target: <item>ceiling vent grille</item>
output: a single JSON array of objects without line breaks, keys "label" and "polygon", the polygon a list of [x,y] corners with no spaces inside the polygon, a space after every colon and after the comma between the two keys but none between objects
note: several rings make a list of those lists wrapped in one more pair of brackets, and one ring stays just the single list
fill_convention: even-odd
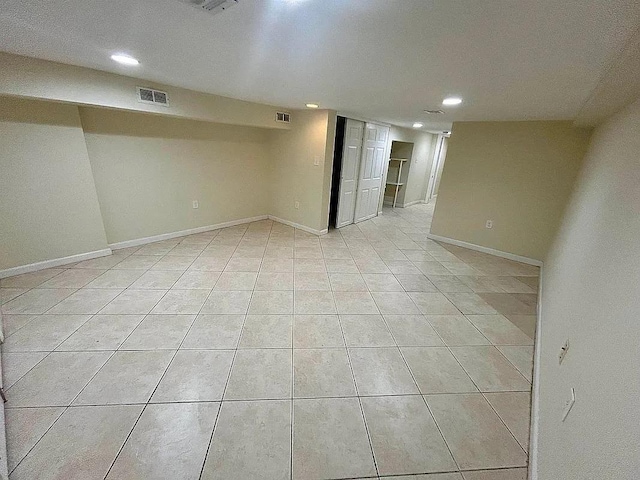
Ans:
[{"label": "ceiling vent grille", "polygon": [[276,122],[286,123],[290,123],[291,119],[290,118],[290,113],[282,112],[276,112]]},{"label": "ceiling vent grille", "polygon": [[169,101],[168,94],[165,92],[148,88],[142,87],[136,87],[137,93],[137,97],[139,102],[144,103],[155,104],[169,107]]},{"label": "ceiling vent grille", "polygon": [[429,114],[435,115],[440,114],[444,114],[444,111],[442,110],[437,109],[435,110],[424,110],[424,113]]},{"label": "ceiling vent grille", "polygon": [[238,3],[239,0],[180,0],[181,2],[186,3],[195,7],[203,10],[215,15],[225,10]]}]

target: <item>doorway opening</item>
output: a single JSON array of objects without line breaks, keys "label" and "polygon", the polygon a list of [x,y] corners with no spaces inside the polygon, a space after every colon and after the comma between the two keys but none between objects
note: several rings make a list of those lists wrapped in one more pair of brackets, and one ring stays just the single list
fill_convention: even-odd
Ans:
[{"label": "doorway opening", "polygon": [[329,219],[328,229],[336,228],[340,183],[342,168],[343,155],[344,139],[346,123],[346,117],[337,116],[336,133],[334,145],[334,149],[332,173]]},{"label": "doorway opening", "polygon": [[425,201],[425,203],[435,203],[445,161],[448,145],[448,141],[450,134],[440,134],[437,139],[428,186]]},{"label": "doorway opening", "polygon": [[410,164],[413,152],[414,145],[413,143],[398,141],[391,141],[391,147],[390,156],[388,164],[384,197],[384,205],[393,207],[394,208],[398,206],[403,207],[407,182],[409,177]]}]

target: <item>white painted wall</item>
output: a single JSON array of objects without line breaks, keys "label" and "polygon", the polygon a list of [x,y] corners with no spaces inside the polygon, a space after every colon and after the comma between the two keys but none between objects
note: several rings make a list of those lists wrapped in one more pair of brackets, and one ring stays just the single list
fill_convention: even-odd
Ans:
[{"label": "white painted wall", "polygon": [[[640,100],[637,101],[596,129],[571,201],[543,272],[539,348],[539,413],[537,417],[538,437],[532,446],[534,478],[541,480],[630,480],[639,478],[640,466]],[[560,420],[571,387],[575,388],[577,401],[565,423]],[[558,362],[558,353],[566,338],[570,338],[570,349],[561,366]]]}]

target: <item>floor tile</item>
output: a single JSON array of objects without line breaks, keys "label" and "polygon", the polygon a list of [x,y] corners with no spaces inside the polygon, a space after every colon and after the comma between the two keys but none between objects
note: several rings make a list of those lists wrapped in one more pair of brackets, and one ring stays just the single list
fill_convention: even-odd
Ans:
[{"label": "floor tile", "polygon": [[68,338],[56,348],[60,351],[79,351],[102,350],[115,350],[119,348],[126,338],[130,335],[143,319],[144,315],[94,315]]},{"label": "floor tile", "polygon": [[[113,254],[111,255],[83,261],[76,264],[71,268],[107,269],[112,269],[130,255],[127,249],[113,250]],[[139,249],[139,247],[131,247],[135,250]]]},{"label": "floor tile", "polygon": [[258,272],[260,268],[261,262],[261,258],[244,258],[232,257],[228,262],[224,270],[224,271],[229,272]]},{"label": "floor tile", "polygon": [[151,314],[198,314],[209,294],[210,290],[195,289],[183,290],[176,290],[174,289],[167,292],[151,311]]},{"label": "floor tile", "polygon": [[270,400],[268,401],[234,402],[225,402],[222,406],[202,475],[202,480],[226,480],[234,478],[251,479],[266,478],[276,480],[285,480],[290,478],[291,452],[291,400]]},{"label": "floor tile", "polygon": [[296,314],[336,314],[336,309],[332,293],[328,291],[307,291],[301,290],[295,292],[294,305]]},{"label": "floor tile", "polygon": [[139,277],[131,286],[132,289],[153,289],[166,290],[171,288],[182,275],[182,271],[168,270],[149,270]]},{"label": "floor tile", "polygon": [[326,272],[326,266],[324,260],[320,258],[296,258],[294,262],[294,272]]},{"label": "floor tile", "polygon": [[212,314],[246,314],[249,306],[252,292],[246,291],[217,291],[213,290],[201,308],[201,313]]},{"label": "floor tile", "polygon": [[348,347],[372,347],[395,346],[395,342],[384,321],[381,315],[340,315],[340,321],[343,331],[346,343]]},{"label": "floor tile", "polygon": [[398,345],[403,346],[443,346],[444,344],[436,332],[423,315],[385,315],[384,318]]},{"label": "floor tile", "polygon": [[481,394],[465,394],[463,395],[431,395],[426,397],[430,409],[456,461],[461,469],[475,469],[525,466],[527,460],[524,452]]},{"label": "floor tile", "polygon": [[408,294],[403,292],[374,292],[372,295],[381,313],[386,314],[419,314],[420,312]]},{"label": "floor tile", "polygon": [[223,290],[227,291],[238,290],[253,290],[255,286],[258,273],[252,272],[237,272],[225,271],[220,276],[215,286],[215,290]]},{"label": "floor tile", "polygon": [[490,345],[490,343],[468,319],[461,315],[425,315],[425,317],[447,346],[464,345]]},{"label": "floor tile", "polygon": [[180,350],[176,354],[151,399],[151,403],[176,402],[217,401],[221,400],[231,367],[234,352],[230,350]]},{"label": "floor tile", "polygon": [[494,314],[498,313],[493,307],[483,300],[482,296],[472,293],[447,293],[448,299],[464,314],[479,314],[483,315],[490,314]]},{"label": "floor tile", "polygon": [[10,407],[61,406],[67,406],[107,361],[112,353],[109,352],[53,352],[7,390],[7,396]]},{"label": "floor tile", "polygon": [[15,353],[7,352],[2,352],[2,384],[5,391],[9,388],[48,355],[48,352],[19,352]]},{"label": "floor tile", "polygon": [[73,405],[98,405],[144,403],[148,401],[174,355],[174,351],[168,350],[160,350],[156,351],[120,351],[115,353],[84,389],[75,401]]},{"label": "floor tile", "polygon": [[293,274],[290,272],[270,272],[262,270],[258,275],[255,288],[257,291],[280,290],[293,290]]},{"label": "floor tile", "polygon": [[527,298],[525,293],[523,297],[518,297],[519,294],[501,293],[482,293],[478,295],[488,304],[499,313],[505,315],[511,314],[524,315],[536,315],[536,309],[535,304],[531,305],[532,304],[522,301]]},{"label": "floor tile", "polygon": [[402,347],[401,351],[417,383],[422,394],[478,392],[478,390],[471,379],[457,361],[448,348],[438,347]]},{"label": "floor tile", "polygon": [[221,273],[221,272],[206,271],[186,270],[173,286],[176,289],[206,289],[210,290],[213,289]]},{"label": "floor tile", "polygon": [[105,270],[89,269],[68,269],[40,285],[39,288],[81,288],[105,272]]},{"label": "floor tile", "polygon": [[329,276],[332,290],[338,292],[365,292],[368,290],[363,278],[359,273],[330,273]]},{"label": "floor tile", "polygon": [[356,396],[355,386],[348,358],[346,348],[325,348],[323,349],[294,349],[294,397],[333,397]]},{"label": "floor tile", "polygon": [[447,293],[470,293],[474,291],[471,288],[458,279],[455,275],[430,275],[428,278],[437,288],[440,292]]},{"label": "floor tile", "polygon": [[138,270],[146,270],[150,269],[153,265],[157,263],[161,256],[151,255],[133,255],[126,258],[111,268],[121,270],[121,269]]},{"label": "floor tile", "polygon": [[326,291],[330,290],[329,278],[326,272],[295,272],[294,285],[295,290],[319,290]]},{"label": "floor tile", "polygon": [[119,295],[123,291],[120,289],[89,289],[85,288],[77,291],[46,312],[52,314],[93,314],[97,313],[106,305]]},{"label": "floor tile", "polygon": [[334,296],[338,313],[341,314],[355,314],[359,315],[378,314],[379,310],[370,293],[368,292],[334,292]]},{"label": "floor tile", "polygon": [[224,399],[237,400],[291,398],[292,376],[292,351],[288,349],[258,349],[250,350],[237,350]]},{"label": "floor tile", "polygon": [[294,400],[293,457],[293,479],[308,480],[334,478],[347,478],[365,476],[376,476],[376,471],[359,403],[357,398],[333,398],[331,399],[302,399]]},{"label": "floor tile", "polygon": [[121,346],[120,349],[125,350],[144,350],[167,349],[178,349],[186,334],[195,319],[195,315],[178,315],[168,314],[166,315],[149,315],[144,318]]},{"label": "floor tile", "polygon": [[433,275],[445,275],[452,274],[449,270],[445,268],[442,264],[437,261],[424,261],[420,262],[414,262],[416,266],[423,274],[428,276]]},{"label": "floor tile", "polygon": [[254,291],[249,306],[249,314],[293,314],[294,296],[293,291]]},{"label": "floor tile", "polygon": [[52,480],[56,479],[75,480],[102,480],[106,475],[110,466],[142,410],[142,406],[121,405],[123,406],[74,407],[66,410],[42,439],[12,473],[11,480]]},{"label": "floor tile", "polygon": [[3,348],[3,352],[52,351],[86,322],[92,317],[89,315],[40,315],[34,318],[14,334],[6,338]]},{"label": "floor tile", "polygon": [[186,479],[198,479],[200,474],[219,407],[219,403],[179,403],[175,404],[149,405],[146,407],[110,471],[107,480],[141,478],[173,480],[177,478]]},{"label": "floor tile", "polygon": [[410,292],[438,292],[437,288],[431,282],[427,277],[421,274],[395,274],[396,278],[403,287],[405,291]]},{"label": "floor tile", "polygon": [[292,348],[292,331],[293,315],[247,315],[239,344],[239,348]]},{"label": "floor tile", "polygon": [[501,315],[468,315],[467,317],[485,337],[491,341],[495,345],[533,345],[533,340],[529,337],[505,317]]},{"label": "floor tile", "polygon": [[0,306],[16,298],[29,290],[30,289],[24,288],[0,288]]},{"label": "floor tile", "polygon": [[532,383],[533,371],[533,359],[534,351],[533,347],[523,346],[497,346],[498,349],[516,368],[522,374]]},{"label": "floor tile", "polygon": [[499,277],[491,276],[463,275],[458,275],[457,278],[474,292],[477,293],[490,293],[503,292],[502,286],[495,280]]},{"label": "floor tile", "polygon": [[200,314],[196,319],[183,342],[181,348],[186,349],[236,349],[243,326],[245,315],[218,315]]},{"label": "floor tile", "polygon": [[439,474],[430,474],[418,475],[402,476],[378,477],[382,480],[463,480],[462,474],[458,473],[441,473]]},{"label": "floor tile", "polygon": [[1,320],[2,322],[3,332],[6,338],[15,333],[26,325],[34,319],[39,317],[39,315],[33,314],[3,314]]},{"label": "floor tile", "polygon": [[397,348],[350,348],[349,353],[359,395],[397,395],[419,393],[411,374]]},{"label": "floor tile", "polygon": [[1,306],[3,314],[41,314],[45,312],[74,293],[76,289],[33,289]]},{"label": "floor tile", "polygon": [[518,468],[516,469],[488,470],[464,472],[464,480],[527,480],[527,468]]},{"label": "floor tile", "polygon": [[222,272],[225,268],[227,264],[230,257],[225,256],[219,257],[210,256],[206,256],[206,249],[201,256],[195,259],[189,267],[187,271],[201,271]]},{"label": "floor tile", "polygon": [[166,293],[166,290],[143,290],[127,289],[103,308],[100,312],[102,314],[110,314],[114,315],[121,314],[148,314]]},{"label": "floor tile", "polygon": [[524,332],[530,339],[535,339],[536,325],[536,315],[526,315],[510,314],[506,314],[505,317]]},{"label": "floor tile", "polygon": [[344,347],[344,340],[339,321],[337,315],[294,315],[294,348],[311,348]]},{"label": "floor tile", "polygon": [[457,469],[452,457],[423,399],[419,396],[392,396],[362,398],[362,405],[379,474],[384,475],[450,471]]},{"label": "floor tile", "polygon": [[528,451],[529,443],[530,412],[531,400],[531,395],[527,392],[507,392],[503,393],[486,393],[485,397],[525,451]]},{"label": "floor tile", "polygon": [[261,267],[261,272],[267,272],[274,273],[278,272],[283,273],[293,272],[294,268],[293,266],[294,264],[293,259],[285,258],[264,258]]},{"label": "floor tile", "polygon": [[5,288],[33,288],[37,287],[48,280],[65,271],[64,269],[59,269],[53,268],[51,269],[47,269],[0,279],[0,287]]},{"label": "floor tile", "polygon": [[404,290],[393,274],[362,274],[368,288],[372,292],[383,292],[404,291]]},{"label": "floor tile", "polygon": [[422,314],[427,315],[456,315],[460,313],[458,309],[441,293],[413,292],[408,294],[417,306]]},{"label": "floor tile", "polygon": [[42,407],[40,408],[14,408],[5,410],[5,415],[7,442],[7,452],[8,470],[11,472],[47,431],[64,411],[64,407]]},{"label": "floor tile", "polygon": [[330,273],[360,274],[358,268],[356,265],[354,260],[350,259],[337,259],[325,258],[326,270]]},{"label": "floor tile", "polygon": [[531,387],[530,383],[513,367],[495,347],[489,346],[470,346],[466,347],[452,347],[451,351],[481,391],[485,392],[506,391],[529,391]]},{"label": "floor tile", "polygon": [[86,288],[99,289],[105,288],[106,289],[124,289],[130,287],[145,271],[133,270],[108,270],[86,285]]},{"label": "floor tile", "polygon": [[195,259],[190,256],[186,257],[180,256],[167,256],[169,255],[163,257],[152,266],[150,270],[172,270],[182,272],[186,271],[189,266],[193,263]]},{"label": "floor tile", "polygon": [[[385,260],[385,262],[390,270],[393,274],[412,275],[417,275],[421,274],[420,270],[411,262],[408,260],[393,260],[389,261]],[[406,258],[401,252],[399,253]]]}]

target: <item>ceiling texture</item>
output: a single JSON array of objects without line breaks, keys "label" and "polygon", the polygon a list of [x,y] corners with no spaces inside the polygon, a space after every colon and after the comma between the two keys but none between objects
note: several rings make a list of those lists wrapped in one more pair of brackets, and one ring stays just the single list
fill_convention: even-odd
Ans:
[{"label": "ceiling texture", "polygon": [[[302,108],[309,102],[350,115],[409,127],[415,122],[422,122],[427,130],[447,130],[453,121],[489,121],[548,119],[575,119],[640,23],[640,0],[245,0],[215,16],[176,0],[50,0],[46,1],[0,0],[0,50],[136,77],[199,91],[292,108]],[[125,67],[112,62],[110,55],[119,51],[140,59],[138,67]],[[458,107],[441,107],[441,100],[447,95],[459,95],[465,101]],[[425,115],[423,109],[445,109],[445,115]]]}]

